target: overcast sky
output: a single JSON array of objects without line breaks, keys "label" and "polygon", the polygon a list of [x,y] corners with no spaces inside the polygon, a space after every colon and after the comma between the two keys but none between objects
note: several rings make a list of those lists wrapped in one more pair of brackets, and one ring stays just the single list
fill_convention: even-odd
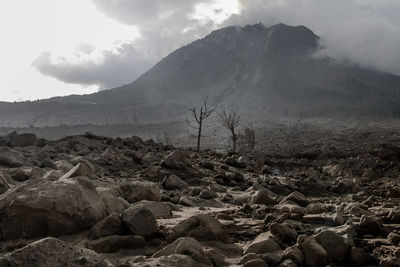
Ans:
[{"label": "overcast sky", "polygon": [[93,93],[100,89],[116,87],[134,80],[164,56],[181,46],[204,36],[213,30],[224,26],[252,24],[260,22],[267,26],[280,22],[292,25],[305,25],[322,37],[321,44],[324,48],[321,54],[356,63],[362,66],[400,75],[400,0],[35,0],[2,0],[0,4],[0,32],[1,36],[0,55],[0,101],[30,100],[60,95]]}]

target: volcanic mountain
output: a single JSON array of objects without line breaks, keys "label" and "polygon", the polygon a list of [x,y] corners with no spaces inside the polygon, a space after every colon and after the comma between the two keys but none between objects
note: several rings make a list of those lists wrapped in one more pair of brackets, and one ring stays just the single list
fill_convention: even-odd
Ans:
[{"label": "volcanic mountain", "polygon": [[233,103],[239,106],[243,115],[278,118],[283,117],[316,117],[359,116],[400,117],[400,76],[363,68],[354,64],[338,62],[331,58],[316,56],[320,50],[319,37],[309,29],[303,26],[290,26],[282,24],[266,27],[261,24],[242,26],[227,27],[213,32],[204,38],[178,49],[157,63],[154,67],[130,84],[88,95],[74,95],[30,102],[14,103],[0,103],[0,126],[6,127],[49,126],[94,124],[98,125],[122,123],[144,124],[180,120],[187,115],[187,108],[200,103],[203,96],[208,96],[210,105],[228,104]]}]

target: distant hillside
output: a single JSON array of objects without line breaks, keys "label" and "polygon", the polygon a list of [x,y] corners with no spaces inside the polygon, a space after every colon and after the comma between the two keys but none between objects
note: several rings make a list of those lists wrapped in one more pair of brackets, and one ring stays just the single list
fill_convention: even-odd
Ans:
[{"label": "distant hillside", "polygon": [[354,65],[338,63],[328,58],[318,58],[313,55],[319,50],[319,37],[306,27],[300,26],[295,27],[279,24],[267,28],[260,24],[250,26],[240,27],[228,27],[213,32],[207,36],[177,50],[159,62],[154,67],[131,84],[89,95],[61,97],[32,102],[0,104],[0,127],[12,127],[72,125],[92,124],[97,125],[124,123],[138,124],[182,120],[187,114],[187,107],[200,103],[202,96],[207,95],[211,104],[236,103],[245,115],[276,118],[283,117],[306,117],[367,116],[400,117],[400,77],[361,68]]}]

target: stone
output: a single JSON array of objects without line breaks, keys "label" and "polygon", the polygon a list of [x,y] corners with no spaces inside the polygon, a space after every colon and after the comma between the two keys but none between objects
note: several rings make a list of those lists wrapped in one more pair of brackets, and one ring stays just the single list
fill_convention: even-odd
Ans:
[{"label": "stone", "polygon": [[0,257],[0,266],[37,267],[51,267],[55,266],[72,267],[78,266],[87,267],[112,267],[113,265],[92,251],[85,249],[80,249],[68,246],[66,243],[58,239],[52,237],[48,237],[32,243],[22,248]]},{"label": "stone", "polygon": [[264,260],[260,259],[255,259],[245,262],[243,266],[246,267],[268,267],[268,265]]},{"label": "stone", "polygon": [[383,232],[383,225],[381,221],[377,218],[373,216],[367,216],[363,215],[361,218],[359,226],[359,231],[364,235],[371,235],[376,236]]},{"label": "stone", "polygon": [[5,178],[2,172],[0,172],[0,195],[4,193],[10,189],[11,187],[7,180]]},{"label": "stone", "polygon": [[[286,203],[281,203],[275,206],[276,209],[282,212],[288,213],[292,215],[296,215],[303,216],[305,213],[305,208],[302,207],[293,202],[284,202]],[[308,214],[307,216],[309,216]]]},{"label": "stone", "polygon": [[115,252],[121,249],[135,249],[139,248],[144,247],[146,243],[145,239],[141,236],[131,235],[126,235],[122,236],[118,235],[111,235],[113,236],[108,236],[86,242],[86,247],[95,251],[99,253],[110,253]]},{"label": "stone", "polygon": [[189,186],[185,181],[181,180],[178,176],[174,175],[170,175],[163,180],[162,184],[165,189],[170,190],[184,190],[188,188]]},{"label": "stone", "polygon": [[119,214],[115,213],[113,213],[108,216],[104,218],[97,223],[90,229],[89,233],[89,237],[92,239],[96,239],[121,233],[123,231],[123,227],[121,219]]},{"label": "stone", "polygon": [[200,192],[199,197],[203,199],[213,199],[218,197],[218,194],[212,190],[207,188],[205,189],[204,189]]},{"label": "stone", "polygon": [[268,205],[272,205],[276,204],[276,200],[272,199],[270,191],[267,189],[260,189],[262,190],[258,190],[252,197],[251,200],[251,204],[259,204]]},{"label": "stone", "polygon": [[347,260],[349,252],[349,246],[348,246],[343,238],[333,231],[325,230],[315,236],[315,240],[324,248],[327,253],[329,262],[330,261],[334,261],[343,262]]},{"label": "stone", "polygon": [[363,266],[365,261],[365,258],[363,250],[361,248],[353,247],[352,247],[350,251],[350,258],[351,262],[356,264],[358,266]]},{"label": "stone", "polygon": [[10,171],[11,178],[16,181],[22,182],[27,180],[29,177],[27,171],[21,168],[17,168]]},{"label": "stone", "polygon": [[170,229],[167,234],[167,241],[171,242],[181,237],[191,237],[195,238],[200,241],[218,240],[224,242],[228,242],[229,238],[228,232],[225,228],[219,221],[212,217],[207,215],[197,215],[188,218],[180,222]]},{"label": "stone", "polygon": [[322,203],[312,203],[308,205],[307,204],[306,210],[306,214],[317,214],[324,213],[328,211],[328,209],[326,205]]},{"label": "stone", "polygon": [[173,254],[169,256],[163,256],[156,258],[148,258],[140,257],[135,260],[131,260],[127,261],[124,265],[119,266],[127,266],[144,267],[157,266],[180,267],[213,267],[213,264],[201,263],[196,261],[191,257],[187,255],[177,254]]},{"label": "stone", "polygon": [[185,152],[179,150],[175,150],[166,156],[164,160],[161,162],[161,166],[166,168],[171,169],[183,170],[187,168],[186,157],[187,157]]},{"label": "stone", "polygon": [[23,162],[11,155],[12,154],[4,153],[0,152],[0,165],[7,167],[13,168],[20,167],[24,165]]},{"label": "stone", "polygon": [[148,208],[139,206],[132,206],[123,212],[121,216],[122,220],[126,225],[129,229],[132,234],[142,236],[146,238],[150,238],[159,235],[158,223],[156,217]]},{"label": "stone", "polygon": [[181,237],[154,254],[153,257],[157,258],[163,256],[168,256],[174,254],[180,254],[187,255],[191,256],[195,261],[206,263],[206,260],[204,256],[203,246],[194,238],[190,237]]},{"label": "stone", "polygon": [[298,241],[298,243],[304,255],[306,264],[311,267],[316,267],[325,266],[328,262],[328,255],[324,248],[311,237],[305,236],[299,236]]},{"label": "stone", "polygon": [[279,240],[283,242],[284,243],[295,243],[297,239],[298,235],[296,231],[288,225],[284,223],[282,224],[275,222],[269,226],[269,228],[270,232],[275,236],[279,238]]},{"label": "stone", "polygon": [[144,207],[148,209],[155,215],[157,219],[168,219],[172,217],[172,210],[170,206],[162,202],[150,201],[146,200],[142,200],[142,201],[134,203],[133,206],[136,207]]},{"label": "stone", "polygon": [[398,231],[394,231],[390,233],[387,238],[392,245],[397,246],[399,245],[400,241],[400,233]]},{"label": "stone", "polygon": [[304,195],[296,191],[295,191],[291,193],[291,194],[284,198],[282,202],[291,201],[292,201],[303,207],[306,207],[309,203],[310,205],[310,201],[306,199]]},{"label": "stone", "polygon": [[222,203],[218,202],[215,200],[202,199],[197,197],[192,197],[184,196],[179,199],[179,204],[186,206],[195,207],[214,207],[219,208],[217,207],[222,207]]},{"label": "stone", "polygon": [[131,182],[123,184],[120,187],[121,190],[124,198],[125,199],[130,203],[134,203],[143,200],[156,201],[160,201],[162,196],[159,188],[157,184],[150,182],[142,182],[134,181],[136,182]]},{"label": "stone", "polygon": [[96,190],[100,196],[106,208],[107,212],[107,214],[116,213],[120,214],[121,213],[129,207],[129,203],[124,199],[123,198],[118,196],[119,195],[117,191],[118,190],[116,190],[112,188],[100,187],[96,187]]},{"label": "stone", "polygon": [[286,260],[281,263],[280,263],[278,267],[297,267],[298,265],[290,259],[286,259]]},{"label": "stone", "polygon": [[258,254],[273,252],[282,250],[281,249],[281,248],[277,242],[273,240],[270,236],[268,236],[265,234],[260,234],[253,242],[248,245],[243,254],[255,253]]},{"label": "stone", "polygon": [[34,146],[37,144],[38,140],[36,135],[31,133],[25,133],[23,134],[16,134],[11,136],[10,146],[13,147],[21,147]]},{"label": "stone", "polygon": [[291,260],[298,265],[300,265],[302,264],[304,260],[304,256],[302,251],[296,246],[292,246],[285,249],[283,258],[285,259],[289,259]]},{"label": "stone", "polygon": [[0,227],[1,235],[4,240],[23,238],[30,238],[50,236],[58,236],[71,234],[88,229],[107,215],[106,209],[103,202],[92,183],[87,177],[77,177],[63,181],[48,181],[43,179],[31,180],[25,182],[13,188],[4,194],[0,196]]}]

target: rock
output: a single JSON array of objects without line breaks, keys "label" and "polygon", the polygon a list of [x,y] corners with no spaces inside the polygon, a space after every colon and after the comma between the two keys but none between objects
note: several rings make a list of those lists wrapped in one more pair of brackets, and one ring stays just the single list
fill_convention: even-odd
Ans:
[{"label": "rock", "polygon": [[218,194],[210,189],[206,188],[207,189],[204,189],[200,192],[199,197],[203,199],[213,199],[218,197]]},{"label": "rock", "polygon": [[143,200],[132,205],[135,207],[144,207],[148,209],[155,215],[157,219],[168,219],[172,217],[172,210],[170,206],[162,202],[160,202]]},{"label": "rock", "polygon": [[315,240],[324,248],[327,253],[329,262],[330,261],[335,261],[342,262],[347,260],[349,252],[349,247],[345,242],[343,238],[337,234],[331,231],[327,230],[325,230],[315,236]]},{"label": "rock", "polygon": [[118,196],[118,192],[112,188],[98,187],[97,186],[96,190],[100,196],[106,208],[107,212],[107,214],[116,213],[120,214],[121,213],[129,207],[129,203],[124,199],[123,198]]},{"label": "rock", "polygon": [[37,179],[41,178],[45,175],[46,171],[42,169],[37,167],[33,167],[29,174],[29,179]]},{"label": "rock", "polygon": [[17,168],[10,171],[10,174],[13,180],[21,182],[26,181],[29,177],[27,171],[21,168]]},{"label": "rock", "polygon": [[71,234],[88,229],[107,215],[105,205],[90,180],[84,177],[78,177],[64,181],[48,181],[43,179],[31,180],[25,182],[17,186],[0,196],[0,227],[1,235],[4,240],[23,238],[29,238],[50,236],[58,236]]},{"label": "rock", "polygon": [[24,165],[22,161],[19,160],[10,154],[6,153],[4,153],[0,152],[0,165],[7,167],[13,168],[18,167],[20,167]]},{"label": "rock", "polygon": [[11,188],[10,184],[8,182],[3,175],[2,171],[1,173],[0,171],[0,195],[2,194]]},{"label": "rock", "polygon": [[359,230],[361,234],[366,235],[371,235],[375,236],[380,234],[383,230],[383,225],[381,221],[377,218],[372,216],[367,216],[363,215],[361,218],[359,226]]},{"label": "rock", "polygon": [[191,237],[195,238],[200,241],[217,240],[224,242],[228,242],[229,238],[228,233],[223,225],[219,221],[212,217],[207,215],[197,215],[186,219],[180,222],[168,231],[167,237],[167,241],[171,242],[181,237]]},{"label": "rock", "polygon": [[327,212],[328,210],[326,205],[322,203],[312,203],[308,205],[307,204],[306,210],[306,214],[318,214]]},{"label": "rock", "polygon": [[334,220],[334,216],[333,214],[329,214],[323,213],[325,214],[308,214],[304,216],[303,217],[303,222],[314,224],[317,224],[329,226],[335,226],[336,224]]},{"label": "rock", "polygon": [[184,190],[188,188],[189,186],[185,181],[181,180],[178,176],[174,175],[170,175],[170,176],[164,179],[162,183],[163,187],[168,190]]},{"label": "rock", "polygon": [[277,266],[282,260],[284,253],[284,251],[277,251],[273,252],[269,252],[261,254],[261,258],[269,265],[273,266]]},{"label": "rock", "polygon": [[285,259],[289,259],[291,260],[298,265],[300,265],[302,264],[304,260],[304,256],[301,250],[296,246],[292,246],[285,249],[283,258]]},{"label": "rock", "polygon": [[364,253],[362,249],[354,247],[352,247],[350,251],[350,258],[351,262],[356,264],[358,266],[363,266],[365,261]]},{"label": "rock", "polygon": [[195,197],[190,197],[184,196],[179,199],[179,204],[186,206],[195,207],[220,207],[223,205],[215,200],[202,199]]},{"label": "rock", "polygon": [[15,134],[11,136],[10,146],[13,147],[21,147],[34,146],[37,144],[38,140],[36,135],[31,133],[25,133],[23,134]]},{"label": "rock", "polygon": [[333,221],[335,225],[339,226],[344,224],[345,222],[345,220],[341,213],[342,212],[336,212],[333,216]]},{"label": "rock", "polygon": [[115,252],[121,249],[134,249],[144,247],[146,243],[145,239],[142,236],[128,235],[121,236],[117,235],[113,235],[111,236],[103,237],[99,239],[88,241],[86,243],[86,247],[95,251],[99,253],[110,253]]},{"label": "rock", "polygon": [[156,201],[160,201],[162,196],[159,188],[157,184],[150,182],[138,182],[134,181],[136,182],[132,182],[126,183],[121,185],[120,188],[123,194],[124,199],[125,199],[130,203],[134,203],[143,200]]},{"label": "rock", "polygon": [[398,231],[394,231],[390,233],[387,238],[392,245],[397,246],[399,245],[400,241],[400,233]]},{"label": "rock", "polygon": [[185,152],[179,150],[175,150],[166,156],[166,158],[162,161],[161,166],[166,167],[164,168],[172,169],[183,170],[187,168],[186,157],[187,157]]},{"label": "rock", "polygon": [[259,189],[251,199],[251,204],[259,204],[268,205],[272,205],[276,204],[275,200],[271,198],[271,194],[269,190],[267,189],[261,189],[260,191]]},{"label": "rock", "polygon": [[121,216],[122,220],[126,225],[129,229],[132,234],[142,236],[146,238],[150,238],[155,236],[159,234],[159,231],[156,217],[148,208],[139,206],[133,206],[124,211]]},{"label": "rock", "polygon": [[176,240],[159,251],[154,254],[153,257],[157,258],[163,256],[169,256],[173,254],[180,254],[187,255],[191,257],[196,261],[202,263],[207,263],[207,261],[204,255],[204,249],[202,245],[194,238],[190,237],[183,237]]},{"label": "rock", "polygon": [[59,179],[63,176],[63,173],[61,171],[55,170],[52,170],[48,171],[41,177],[48,180],[55,181]]},{"label": "rock", "polygon": [[57,167],[58,170],[61,170],[67,172],[73,168],[74,168],[73,164],[70,161],[66,160],[58,160],[60,161],[55,161],[54,163]]},{"label": "rock", "polygon": [[384,267],[399,267],[400,265],[400,259],[398,258],[387,257],[387,258],[382,259],[380,262],[379,266]]},{"label": "rock", "polygon": [[297,264],[292,261],[291,259],[288,259],[286,260],[281,263],[280,263],[278,267],[297,267]]},{"label": "rock", "polygon": [[260,259],[255,259],[245,262],[243,266],[246,267],[268,267],[267,263],[264,260]]},{"label": "rock", "polygon": [[298,235],[297,232],[288,225],[284,223],[282,224],[274,222],[269,227],[270,232],[275,236],[279,238],[279,240],[283,242],[284,243],[295,243],[297,239]]},{"label": "rock", "polygon": [[298,241],[298,243],[303,252],[305,258],[305,262],[308,266],[313,267],[325,266],[326,265],[328,261],[328,257],[327,253],[324,248],[311,237],[303,236],[299,236]]},{"label": "rock", "polygon": [[[287,202],[283,203],[279,203],[281,204],[275,206],[276,209],[282,212],[283,212],[291,214],[296,214],[300,216],[303,216],[305,213],[305,208],[302,207],[298,205],[293,202]],[[307,216],[309,216],[308,214]]]},{"label": "rock", "polygon": [[123,226],[120,217],[120,215],[116,213],[113,213],[108,216],[104,218],[97,223],[90,229],[89,234],[90,238],[93,239],[109,236],[121,233],[123,229]]},{"label": "rock", "polygon": [[83,161],[79,163],[59,179],[61,180],[68,179],[72,177],[83,176],[89,176],[93,174],[95,174],[95,169],[93,165],[88,161]]},{"label": "rock", "polygon": [[144,267],[157,266],[180,267],[215,267],[211,264],[208,264],[200,263],[196,261],[191,257],[187,255],[177,254],[172,254],[174,255],[167,256],[163,256],[156,258],[149,258],[139,257],[139,258],[135,260],[131,260],[120,266],[127,266]]},{"label": "rock", "polygon": [[310,201],[306,199],[304,195],[296,191],[295,191],[291,193],[291,194],[284,198],[282,202],[291,201],[292,201],[303,207],[306,207],[309,203],[310,205]]},{"label": "rock", "polygon": [[260,254],[264,253],[273,252],[281,250],[281,248],[277,242],[275,241],[270,237],[265,234],[260,234],[253,242],[248,245],[243,254],[247,254],[252,253]]},{"label": "rock", "polygon": [[114,266],[95,253],[85,249],[80,249],[68,246],[66,243],[56,238],[49,237],[32,243],[22,248],[0,257],[0,266],[37,267],[51,267],[55,266],[72,267],[78,266],[87,267],[110,267]]}]

